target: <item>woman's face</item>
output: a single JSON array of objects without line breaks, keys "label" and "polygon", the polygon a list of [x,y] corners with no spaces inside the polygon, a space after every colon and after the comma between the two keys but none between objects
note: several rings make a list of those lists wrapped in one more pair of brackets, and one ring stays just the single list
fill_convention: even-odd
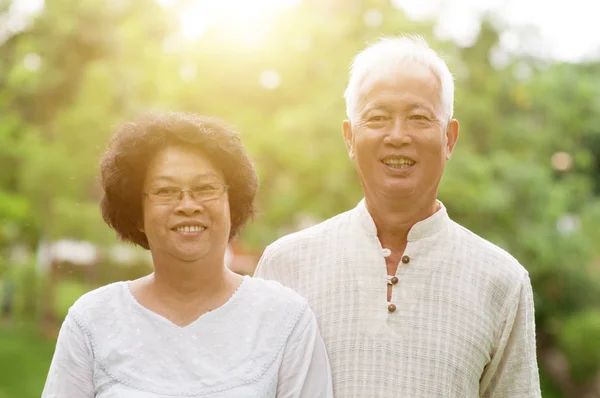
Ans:
[{"label": "woman's face", "polygon": [[[228,196],[223,175],[200,151],[179,146],[169,146],[157,152],[147,168],[143,189],[145,193],[143,199],[143,225],[139,229],[146,234],[154,262],[168,263],[175,259],[184,262],[192,262],[203,260],[222,262],[229,238],[231,222]],[[179,190],[186,191],[182,195]]]}]

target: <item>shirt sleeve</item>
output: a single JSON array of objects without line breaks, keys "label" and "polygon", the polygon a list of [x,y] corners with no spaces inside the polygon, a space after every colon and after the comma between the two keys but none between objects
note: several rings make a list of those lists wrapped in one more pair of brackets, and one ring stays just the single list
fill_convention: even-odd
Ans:
[{"label": "shirt sleeve", "polygon": [[541,396],[539,377],[536,354],[535,327],[533,293],[529,277],[527,274],[521,283],[517,293],[508,304],[499,334],[498,343],[490,361],[483,373],[480,384],[480,396],[497,398],[506,397],[527,397],[536,398]]},{"label": "shirt sleeve", "polygon": [[333,391],[330,367],[324,344],[319,332],[315,316],[307,306],[300,319],[297,323],[286,344],[282,362],[279,372],[277,391],[277,398],[333,398]]},{"label": "shirt sleeve", "polygon": [[93,355],[90,342],[77,323],[72,319],[71,315],[68,314],[60,330],[55,351],[42,395],[42,398],[57,398],[70,397],[91,398],[95,396],[93,378]]}]

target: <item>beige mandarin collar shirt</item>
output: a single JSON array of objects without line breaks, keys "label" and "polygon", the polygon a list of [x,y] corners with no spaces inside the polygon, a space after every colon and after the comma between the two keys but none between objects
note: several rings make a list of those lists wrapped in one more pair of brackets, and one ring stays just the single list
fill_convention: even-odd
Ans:
[{"label": "beige mandarin collar shirt", "polygon": [[[387,276],[385,258],[390,250],[381,247],[374,222],[362,200],[355,208],[307,229],[281,238],[267,248],[260,261],[255,276],[278,280],[306,297],[317,318],[331,364],[335,396],[339,398],[360,397],[541,397],[536,357],[533,295],[527,271],[508,253],[452,221],[442,203],[434,215],[414,225],[408,236],[408,244],[395,276]],[[392,284],[392,300],[387,302],[387,285]]]}]

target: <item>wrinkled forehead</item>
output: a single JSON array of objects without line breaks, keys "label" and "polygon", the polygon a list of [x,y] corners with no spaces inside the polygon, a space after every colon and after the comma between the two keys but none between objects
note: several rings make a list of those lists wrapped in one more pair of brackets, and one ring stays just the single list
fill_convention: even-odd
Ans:
[{"label": "wrinkled forehead", "polygon": [[437,75],[427,66],[417,62],[401,61],[402,62],[380,64],[373,73],[368,73],[358,77],[356,111],[359,112],[371,102],[384,100],[386,98],[391,101],[395,99],[403,99],[428,103],[435,111],[443,109],[442,101],[441,82]]}]

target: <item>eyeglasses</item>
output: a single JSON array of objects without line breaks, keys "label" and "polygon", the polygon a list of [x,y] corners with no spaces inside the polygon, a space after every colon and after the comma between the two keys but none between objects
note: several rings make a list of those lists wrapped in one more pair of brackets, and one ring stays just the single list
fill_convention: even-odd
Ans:
[{"label": "eyeglasses", "polygon": [[214,200],[219,198],[230,188],[228,185],[221,183],[208,183],[196,186],[188,190],[184,190],[178,187],[174,187],[170,186],[151,189],[142,193],[146,196],[154,203],[159,204],[173,204],[179,202],[183,197],[184,193],[189,193],[192,199],[198,203]]}]

